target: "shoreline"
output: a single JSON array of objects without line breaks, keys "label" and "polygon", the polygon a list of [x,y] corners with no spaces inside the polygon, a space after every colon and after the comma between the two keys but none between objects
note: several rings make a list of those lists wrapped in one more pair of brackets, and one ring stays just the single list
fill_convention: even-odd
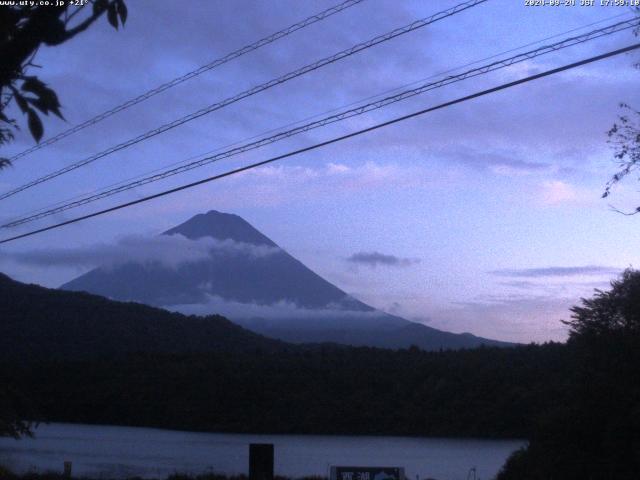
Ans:
[{"label": "shoreline", "polygon": [[[0,465],[0,480],[249,480],[248,475],[228,475],[215,473],[191,474],[175,473],[165,477],[142,477],[136,476],[119,478],[99,476],[100,477],[80,476],[76,476],[71,473],[71,476],[66,476],[62,473],[52,471],[40,472],[30,472],[18,474]],[[327,480],[327,477],[319,476],[291,477],[280,476],[276,475],[273,480]]]},{"label": "shoreline", "polygon": [[[516,441],[525,443],[529,441],[527,438],[512,437],[492,436],[477,436],[417,435],[406,434],[402,435],[381,433],[377,434],[369,433],[365,434],[357,433],[320,433],[298,432],[277,432],[208,430],[188,430],[177,428],[154,426],[119,424],[107,424],[65,421],[55,421],[49,421],[31,422],[40,426],[62,425],[86,427],[109,428],[125,428],[151,430],[161,432],[192,434],[221,435],[239,435],[271,437],[276,436],[328,437],[333,438],[347,437],[370,438],[374,439],[383,438],[406,439],[445,440],[474,441],[514,442]],[[34,434],[37,429],[37,427],[33,429]],[[23,437],[27,439],[30,437]]]}]

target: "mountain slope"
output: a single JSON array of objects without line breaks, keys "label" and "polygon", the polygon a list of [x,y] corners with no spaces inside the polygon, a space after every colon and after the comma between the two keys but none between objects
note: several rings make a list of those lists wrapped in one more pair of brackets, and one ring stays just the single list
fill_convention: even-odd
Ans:
[{"label": "mountain slope", "polygon": [[312,271],[239,216],[212,211],[199,215],[167,231],[163,235],[185,237],[193,245],[205,246],[209,249],[206,257],[169,266],[160,259],[153,261],[131,258],[123,263],[99,267],[63,285],[62,289],[90,292],[115,299],[135,301],[186,313],[201,314],[220,313],[246,328],[267,336],[293,342],[332,342],[354,345],[400,348],[416,345],[425,349],[471,348],[481,345],[510,345],[466,334],[455,334],[438,330],[378,311],[350,296]]},{"label": "mountain slope", "polygon": [[158,306],[166,306],[205,303],[210,296],[217,296],[233,302],[269,305],[282,301],[294,303],[297,307],[305,309],[318,309],[330,305],[338,305],[356,311],[374,311],[370,307],[354,299],[307,268],[238,216],[212,211],[206,214],[200,214],[180,225],[167,231],[163,235],[181,235],[192,241],[208,238],[216,241],[211,244],[213,255],[209,261],[188,262],[171,269],[158,262],[141,265],[136,260],[114,267],[94,269],[59,288],[67,290],[82,290],[121,300],[131,300]]},{"label": "mountain slope", "polygon": [[312,329],[302,328],[294,321],[278,322],[266,322],[261,319],[242,319],[235,322],[250,330],[268,337],[275,338],[292,343],[303,343],[312,341],[318,343],[327,342],[355,346],[369,346],[381,348],[398,349],[416,346],[428,351],[436,351],[442,349],[458,349],[479,347],[480,345],[509,347],[515,345],[510,343],[481,338],[468,333],[458,334],[443,331],[418,323],[401,320],[405,323],[400,326],[395,325],[388,328],[375,325],[371,327],[366,325],[345,325],[344,319],[338,319],[334,322],[329,321],[322,328],[318,327]]},{"label": "mountain slope", "polygon": [[217,315],[205,317],[191,317],[139,304],[117,302],[91,294],[56,290],[17,282],[0,273],[0,360],[15,359],[63,359],[122,355],[136,352],[155,353],[187,353],[220,351],[233,352],[253,351],[257,349],[268,351],[280,348],[282,343],[250,332]]}]

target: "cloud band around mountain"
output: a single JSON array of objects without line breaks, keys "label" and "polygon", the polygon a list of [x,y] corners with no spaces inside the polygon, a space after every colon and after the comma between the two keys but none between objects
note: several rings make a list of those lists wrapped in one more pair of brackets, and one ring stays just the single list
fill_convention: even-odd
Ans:
[{"label": "cloud band around mountain", "polygon": [[177,234],[151,237],[139,236],[129,236],[123,237],[113,244],[97,244],[76,248],[58,248],[38,249],[20,252],[2,253],[0,259],[9,260],[20,264],[49,267],[53,266],[66,267],[110,267],[130,262],[142,264],[157,263],[169,268],[176,268],[186,263],[196,262],[217,255],[239,254],[255,257],[262,257],[280,252],[279,248],[266,245],[254,245],[229,239],[219,240],[210,237],[193,240]]}]

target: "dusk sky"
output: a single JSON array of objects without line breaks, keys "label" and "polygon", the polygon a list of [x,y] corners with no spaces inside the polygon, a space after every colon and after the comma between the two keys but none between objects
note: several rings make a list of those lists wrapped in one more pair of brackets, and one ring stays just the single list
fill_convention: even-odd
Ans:
[{"label": "dusk sky", "polygon": [[[629,210],[640,204],[634,178],[621,183],[607,200],[599,198],[616,167],[606,133],[620,111],[619,102],[640,105],[637,84],[640,72],[632,67],[639,54],[619,56],[432,113],[267,166],[140,205],[1,246],[0,270],[18,280],[56,287],[101,263],[106,245],[112,250],[136,237],[151,238],[198,213],[214,210],[238,214],[314,271],[357,298],[377,308],[439,329],[519,342],[564,340],[569,307],[598,288],[604,288],[623,268],[639,265],[640,219],[613,212],[609,205]],[[203,117],[3,201],[0,216],[3,222],[33,211],[353,103],[534,42],[543,41],[520,52],[634,16],[626,7],[524,7],[524,0],[493,0],[325,67]],[[129,16],[125,29],[116,31],[104,20],[63,46],[40,49],[35,62],[43,67],[33,71],[58,92],[66,121],[45,118],[45,139],[180,75],[335,4],[337,0],[170,1],[128,0]],[[158,126],[353,45],[460,3],[447,0],[365,0],[360,4],[186,82],[82,132],[16,161],[12,168],[0,172],[1,193]],[[427,93],[378,111],[339,123],[24,226],[0,232],[4,238],[254,162],[512,80],[637,42],[629,30]],[[0,156],[14,155],[34,144],[25,127]]]}]

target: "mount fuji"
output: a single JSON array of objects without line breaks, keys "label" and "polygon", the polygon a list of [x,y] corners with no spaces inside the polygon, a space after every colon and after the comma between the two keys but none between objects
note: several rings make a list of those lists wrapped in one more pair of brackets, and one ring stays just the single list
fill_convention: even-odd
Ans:
[{"label": "mount fuji", "polygon": [[214,211],[196,216],[158,236],[165,256],[179,258],[183,260],[170,262],[150,254],[131,256],[123,260],[98,267],[61,286],[63,290],[84,291],[122,301],[132,301],[189,314],[208,315],[214,313],[224,315],[233,322],[263,335],[295,343],[331,342],[350,345],[389,348],[405,348],[414,345],[427,350],[471,348],[481,346],[508,346],[512,344],[478,337],[468,333],[456,334],[439,330],[380,311],[354,298],[312,271],[239,216]]}]

